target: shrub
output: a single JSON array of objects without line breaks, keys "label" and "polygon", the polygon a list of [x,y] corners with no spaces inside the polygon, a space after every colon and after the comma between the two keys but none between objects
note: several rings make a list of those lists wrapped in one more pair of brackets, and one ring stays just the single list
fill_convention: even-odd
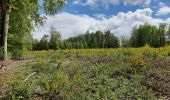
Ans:
[{"label": "shrub", "polygon": [[130,66],[136,71],[134,72],[142,73],[140,72],[144,72],[148,69],[149,65],[149,62],[146,60],[145,60],[143,56],[134,56],[130,57]]},{"label": "shrub", "polygon": [[23,59],[24,55],[24,51],[22,50],[18,50],[16,49],[11,52],[12,55],[12,59],[15,60],[19,60]]},{"label": "shrub", "polygon": [[10,83],[10,87],[8,93],[6,97],[7,98],[10,100],[23,100],[27,98],[28,100],[34,97],[31,96],[34,94],[34,88],[35,88],[33,84],[30,82],[18,82],[18,80],[16,80]]}]

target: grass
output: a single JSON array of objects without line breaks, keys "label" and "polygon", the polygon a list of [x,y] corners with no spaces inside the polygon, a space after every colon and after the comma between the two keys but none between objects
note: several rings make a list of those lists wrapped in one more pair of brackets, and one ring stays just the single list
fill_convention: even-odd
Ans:
[{"label": "grass", "polygon": [[35,99],[45,99],[70,100],[79,100],[94,99],[105,100],[109,99],[114,100],[130,100],[134,99],[141,100],[155,100],[159,98],[170,98],[170,47],[157,48],[151,48],[147,46],[142,48],[129,48],[107,49],[102,49],[62,50],[55,51],[51,50],[47,51],[38,51],[30,52],[26,54],[26,58],[30,58],[34,60],[9,72],[11,80],[7,81],[8,87],[3,99],[26,99],[30,100]]}]

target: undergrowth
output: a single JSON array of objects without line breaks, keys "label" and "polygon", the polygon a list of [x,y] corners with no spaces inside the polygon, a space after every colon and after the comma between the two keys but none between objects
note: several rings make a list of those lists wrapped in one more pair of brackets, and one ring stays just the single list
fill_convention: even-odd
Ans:
[{"label": "undergrowth", "polygon": [[[170,76],[170,68],[169,53],[170,47],[166,47],[157,49],[148,47],[142,48],[133,48],[103,49],[72,50],[56,51],[41,51],[31,52],[27,54],[27,57],[31,57],[35,60],[23,66],[18,67],[17,69],[11,72],[12,79],[8,83],[9,85],[8,90],[4,98],[7,99],[29,99],[27,100],[37,99],[52,100],[50,99],[65,100],[84,100],[88,99],[111,100],[156,100],[156,99],[170,96],[170,89],[169,84]],[[161,61],[157,59],[167,59],[166,66]],[[165,82],[167,84],[161,84]],[[154,63],[155,61],[159,64]]]}]

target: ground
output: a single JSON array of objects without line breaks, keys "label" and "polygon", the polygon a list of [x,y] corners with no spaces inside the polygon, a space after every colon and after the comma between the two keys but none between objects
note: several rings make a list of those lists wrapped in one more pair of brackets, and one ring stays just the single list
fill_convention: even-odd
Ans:
[{"label": "ground", "polygon": [[10,65],[1,69],[0,80],[1,78],[1,95],[4,91],[2,99],[34,99],[38,100],[45,99],[95,99],[101,99],[128,100],[134,99],[141,100],[149,100],[162,99],[166,100],[170,99],[170,47],[159,48],[157,49],[155,48],[145,47],[143,48],[129,48],[107,49],[90,49],[74,50],[40,51],[30,52],[26,55],[26,59],[30,59],[32,60],[16,61],[11,61]]},{"label": "ground", "polygon": [[12,70],[17,69],[18,66],[21,66],[26,63],[30,61],[31,60],[26,59],[28,60],[22,60],[18,61],[12,60],[8,59],[10,60],[4,61],[6,62],[2,61],[0,63],[0,67],[1,65],[0,70],[0,88],[1,92],[0,90],[0,95],[3,95],[5,91],[7,83],[6,85],[6,81],[10,79],[9,76],[10,78],[9,71]]}]

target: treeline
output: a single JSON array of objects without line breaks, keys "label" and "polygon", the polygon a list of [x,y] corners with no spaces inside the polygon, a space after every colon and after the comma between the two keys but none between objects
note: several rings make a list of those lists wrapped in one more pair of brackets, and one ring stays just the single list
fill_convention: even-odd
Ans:
[{"label": "treeline", "polygon": [[33,50],[46,50],[51,49],[55,50],[62,49],[85,49],[90,48],[88,49],[95,48],[114,48],[119,47],[119,41],[117,37],[109,31],[106,32],[98,31],[90,33],[88,30],[85,34],[76,36],[75,37],[71,37],[67,39],[63,40],[61,40],[61,36],[59,32],[58,33],[54,27],[51,27],[50,30],[50,35],[44,35],[41,39],[40,41],[36,40],[34,40]]},{"label": "treeline", "polygon": [[95,32],[90,33],[89,31],[85,33],[85,34],[70,38],[64,41],[67,42],[71,42],[72,45],[70,46],[73,48],[79,49],[80,48],[115,48],[119,46],[119,41],[117,37],[109,31],[105,32],[97,31],[94,33]]},{"label": "treeline", "polygon": [[33,45],[33,50],[47,50],[51,49],[55,50],[66,49],[82,49],[101,48],[115,48],[120,46],[123,47],[142,47],[147,44],[151,46],[152,47],[162,47],[170,43],[170,27],[168,28],[167,24],[163,23],[162,23],[158,26],[156,26],[147,24],[134,27],[132,31],[130,39],[126,38],[120,38],[120,39],[114,35],[114,34],[109,31],[105,32],[100,31],[92,32],[87,31],[85,34],[76,36],[75,37],[71,37],[67,39],[63,40],[61,38],[61,34],[52,26],[49,31],[50,35],[44,35],[41,39],[40,41],[36,40],[34,40]]}]

